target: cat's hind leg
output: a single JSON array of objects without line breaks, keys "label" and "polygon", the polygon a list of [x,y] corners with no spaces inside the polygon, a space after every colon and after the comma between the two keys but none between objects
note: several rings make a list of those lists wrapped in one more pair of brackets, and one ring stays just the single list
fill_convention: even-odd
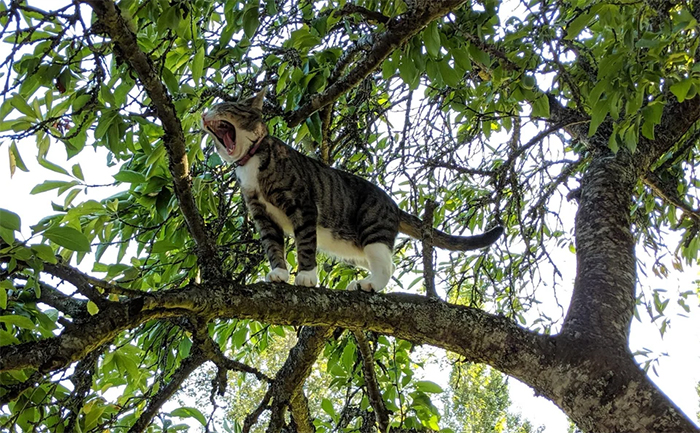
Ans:
[{"label": "cat's hind leg", "polygon": [[348,286],[348,290],[355,290],[359,289],[369,292],[382,290],[388,283],[395,269],[392,258],[393,254],[391,248],[385,244],[381,243],[374,243],[365,246],[363,250],[370,272],[369,278],[351,282]]}]

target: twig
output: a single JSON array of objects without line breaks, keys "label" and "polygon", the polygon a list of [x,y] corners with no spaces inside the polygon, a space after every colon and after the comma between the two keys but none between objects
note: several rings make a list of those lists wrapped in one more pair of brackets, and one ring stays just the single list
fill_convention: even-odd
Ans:
[{"label": "twig", "polygon": [[436,205],[435,201],[429,199],[425,201],[425,210],[423,218],[422,237],[422,245],[423,267],[424,283],[426,292],[426,296],[433,298],[438,298],[435,286],[434,277],[433,242],[433,230],[434,212]]},{"label": "twig", "polygon": [[352,331],[360,351],[365,385],[369,401],[374,411],[377,423],[380,433],[387,433],[389,429],[389,415],[383,400],[379,387],[374,367],[374,356],[363,331]]},{"label": "twig", "polygon": [[334,17],[341,17],[349,15],[356,13],[364,17],[369,21],[375,21],[380,23],[385,24],[390,21],[391,18],[379,12],[373,11],[361,6],[359,6],[349,3],[347,3],[340,9],[334,12]]},{"label": "twig", "polygon": [[129,429],[129,433],[139,433],[144,431],[165,402],[176,392],[187,377],[197,368],[207,360],[207,359],[197,346],[194,346],[190,356],[183,360],[178,368],[173,374],[168,384],[159,389],[157,393],[149,399],[149,404],[139,417],[135,424]]}]

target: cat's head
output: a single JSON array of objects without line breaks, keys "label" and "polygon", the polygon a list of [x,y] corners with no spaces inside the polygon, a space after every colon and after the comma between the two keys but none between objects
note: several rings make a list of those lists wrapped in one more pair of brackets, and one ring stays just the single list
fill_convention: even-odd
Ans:
[{"label": "cat's head", "polygon": [[235,102],[225,102],[214,105],[206,112],[202,114],[202,125],[204,130],[212,136],[218,152],[225,162],[234,163],[242,159],[253,145],[268,134],[268,130],[263,118],[262,109],[265,91],[264,89],[253,97]]}]

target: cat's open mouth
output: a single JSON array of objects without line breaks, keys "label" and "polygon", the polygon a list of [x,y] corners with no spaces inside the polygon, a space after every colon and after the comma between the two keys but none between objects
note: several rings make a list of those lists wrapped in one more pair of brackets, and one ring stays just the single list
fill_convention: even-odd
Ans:
[{"label": "cat's open mouth", "polygon": [[226,147],[228,153],[231,154],[234,152],[236,143],[236,129],[233,124],[225,120],[212,120],[210,121],[205,121],[204,125],[218,140],[221,143]]}]

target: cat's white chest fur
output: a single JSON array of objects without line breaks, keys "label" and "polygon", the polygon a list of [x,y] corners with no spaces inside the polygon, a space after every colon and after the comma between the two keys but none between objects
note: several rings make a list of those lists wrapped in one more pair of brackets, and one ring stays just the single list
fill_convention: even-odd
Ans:
[{"label": "cat's white chest fur", "polygon": [[[261,194],[258,180],[260,159],[258,156],[254,156],[244,165],[236,168],[236,174],[241,188],[243,192],[249,195],[256,194],[259,200],[265,207],[268,214],[283,230],[286,235],[290,236],[294,236],[294,231],[292,223],[283,211],[266,200]],[[354,260],[358,266],[367,267],[364,251],[351,242],[335,238],[332,233],[328,228],[317,226],[317,248],[333,255],[339,258]]]},{"label": "cat's white chest fur", "polygon": [[236,168],[236,174],[241,188],[244,193],[248,195],[256,194],[259,200],[265,207],[267,212],[271,217],[283,230],[286,235],[293,235],[293,226],[291,222],[284,212],[280,209],[268,202],[261,194],[258,180],[260,159],[258,156],[254,156],[244,165]]}]

